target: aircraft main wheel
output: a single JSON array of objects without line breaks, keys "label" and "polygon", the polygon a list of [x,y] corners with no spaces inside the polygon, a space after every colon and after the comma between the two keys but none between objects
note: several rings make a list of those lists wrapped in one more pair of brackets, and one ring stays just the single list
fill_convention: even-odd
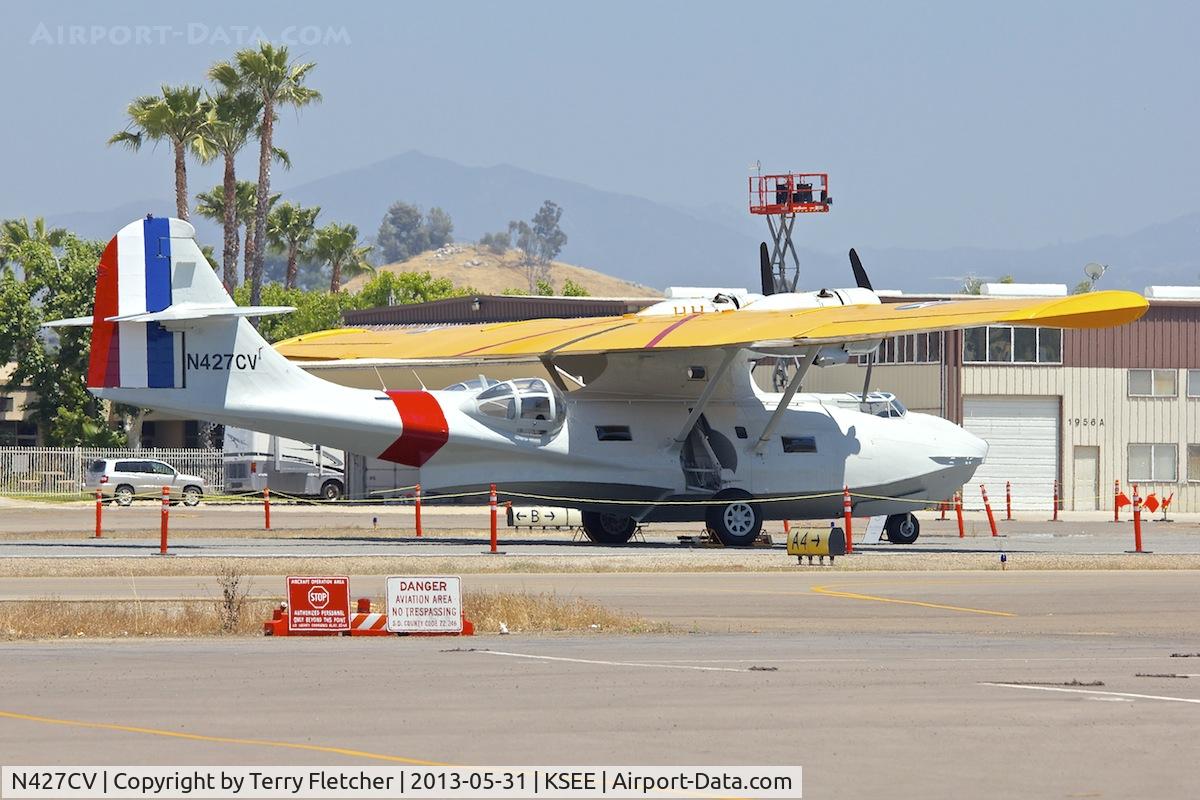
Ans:
[{"label": "aircraft main wheel", "polygon": [[582,525],[586,534],[591,541],[598,544],[624,544],[631,538],[637,527],[637,522],[630,517],[599,512],[582,512]]},{"label": "aircraft main wheel", "polygon": [[898,544],[913,544],[919,536],[920,526],[916,517],[910,513],[888,515],[884,527],[890,542]]},{"label": "aircraft main wheel", "polygon": [[740,490],[718,494],[714,499],[719,500],[728,500],[728,503],[710,505],[706,513],[707,528],[726,546],[733,547],[751,546],[760,534],[763,520],[760,507],[752,501],[752,496]]}]

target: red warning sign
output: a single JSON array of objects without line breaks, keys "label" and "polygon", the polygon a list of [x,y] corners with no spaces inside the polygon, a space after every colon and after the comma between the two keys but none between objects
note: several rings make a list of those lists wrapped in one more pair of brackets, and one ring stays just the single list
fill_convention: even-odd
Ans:
[{"label": "red warning sign", "polygon": [[348,577],[287,577],[289,631],[293,633],[311,631],[329,632],[346,631],[350,630],[350,602]]}]

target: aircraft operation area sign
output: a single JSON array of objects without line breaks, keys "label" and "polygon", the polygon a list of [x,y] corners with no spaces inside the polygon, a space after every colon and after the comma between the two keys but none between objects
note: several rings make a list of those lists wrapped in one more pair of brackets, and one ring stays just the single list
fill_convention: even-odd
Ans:
[{"label": "aircraft operation area sign", "polygon": [[401,633],[461,633],[463,628],[463,617],[461,595],[461,579],[456,576],[389,576],[387,580],[387,631]]},{"label": "aircraft operation area sign", "polygon": [[288,603],[288,622],[289,632],[331,632],[348,631],[350,627],[349,577],[294,577],[287,577]]}]

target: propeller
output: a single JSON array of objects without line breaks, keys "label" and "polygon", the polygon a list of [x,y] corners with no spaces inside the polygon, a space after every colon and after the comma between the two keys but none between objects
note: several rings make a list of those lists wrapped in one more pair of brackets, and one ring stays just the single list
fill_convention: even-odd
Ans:
[{"label": "propeller", "polygon": [[767,244],[763,241],[760,245],[760,268],[762,292],[765,297],[776,293],[776,285]]},{"label": "propeller", "polygon": [[873,291],[873,288],[859,257],[855,249],[851,248],[849,251],[849,256],[853,273],[858,287]]}]

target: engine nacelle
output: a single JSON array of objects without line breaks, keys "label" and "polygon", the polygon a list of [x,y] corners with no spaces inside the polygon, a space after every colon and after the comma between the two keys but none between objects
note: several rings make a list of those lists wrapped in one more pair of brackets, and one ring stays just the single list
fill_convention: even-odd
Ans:
[{"label": "engine nacelle", "polygon": [[855,287],[838,289],[822,289],[815,292],[781,293],[763,297],[742,306],[747,311],[767,311],[816,308],[829,306],[872,305],[881,304],[878,297],[872,290]]}]

